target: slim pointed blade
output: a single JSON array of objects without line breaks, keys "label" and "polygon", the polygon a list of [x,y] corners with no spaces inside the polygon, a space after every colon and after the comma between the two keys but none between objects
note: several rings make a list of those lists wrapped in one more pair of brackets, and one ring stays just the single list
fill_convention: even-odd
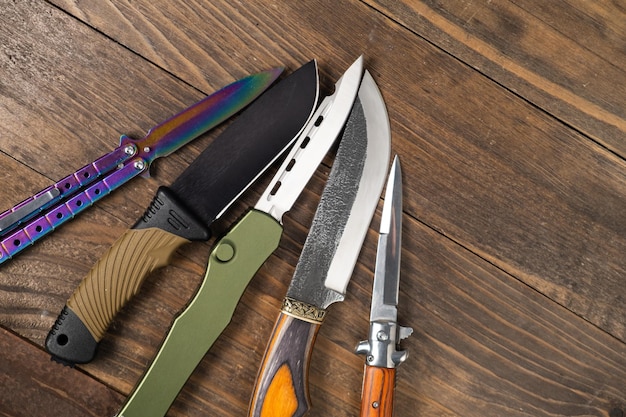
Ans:
[{"label": "slim pointed blade", "polygon": [[359,90],[359,94],[345,128],[335,160],[287,294],[291,298],[325,309],[331,303],[342,300],[384,184],[390,151],[390,128],[384,101],[371,75],[366,71]]},{"label": "slim pointed blade", "polygon": [[275,85],[257,99],[174,181],[170,188],[181,202],[208,226],[265,170],[298,135],[315,109],[318,97],[318,79],[317,64],[312,60]]},{"label": "slim pointed blade", "polygon": [[401,169],[399,159],[395,157],[387,183],[379,236],[374,279],[370,321],[396,321],[399,288],[402,221],[402,186]]}]

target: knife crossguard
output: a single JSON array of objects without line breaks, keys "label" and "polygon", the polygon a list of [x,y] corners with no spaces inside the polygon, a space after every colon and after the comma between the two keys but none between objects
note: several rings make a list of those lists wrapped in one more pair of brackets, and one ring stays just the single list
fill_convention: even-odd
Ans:
[{"label": "knife crossguard", "polygon": [[397,343],[412,334],[412,328],[400,326],[394,322],[370,322],[369,340],[360,342],[357,346],[356,353],[366,355],[366,362],[368,366],[384,368],[394,368],[405,361],[408,356],[408,352],[403,350],[397,350]]},{"label": "knife crossguard", "polygon": [[317,324],[322,323],[327,311],[318,307],[289,297],[285,297],[282,306],[281,311],[286,314],[297,318],[301,320]]}]

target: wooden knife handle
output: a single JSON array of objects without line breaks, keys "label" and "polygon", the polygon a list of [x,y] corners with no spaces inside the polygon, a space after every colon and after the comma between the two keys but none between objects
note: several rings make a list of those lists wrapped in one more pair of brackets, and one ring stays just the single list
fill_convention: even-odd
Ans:
[{"label": "wooden knife handle", "polygon": [[369,366],[365,366],[363,382],[360,417],[392,417],[393,413],[393,409],[395,382],[395,368],[385,368]]},{"label": "wooden knife handle", "polygon": [[306,321],[282,311],[276,322],[262,362],[258,374],[249,409],[249,417],[297,417],[305,415],[311,406],[308,390],[308,373],[312,350],[319,329],[322,321]]}]

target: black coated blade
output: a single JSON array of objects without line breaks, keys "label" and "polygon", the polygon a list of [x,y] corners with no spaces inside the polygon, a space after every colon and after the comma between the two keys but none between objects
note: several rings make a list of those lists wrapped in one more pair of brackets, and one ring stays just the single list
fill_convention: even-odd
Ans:
[{"label": "black coated blade", "polygon": [[223,133],[210,144],[200,155],[174,182],[169,188],[180,202],[198,218],[209,225],[271,164],[299,133],[315,109],[318,96],[318,83],[317,64],[312,60],[269,89],[246,108]]}]

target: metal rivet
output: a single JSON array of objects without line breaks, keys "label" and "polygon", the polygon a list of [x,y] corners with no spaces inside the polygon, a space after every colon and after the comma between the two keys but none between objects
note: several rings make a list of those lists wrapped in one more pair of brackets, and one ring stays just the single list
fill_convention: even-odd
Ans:
[{"label": "metal rivet", "polygon": [[147,153],[151,151],[151,148],[147,146],[143,148],[143,151]]},{"label": "metal rivet", "polygon": [[386,341],[389,339],[389,335],[385,332],[381,330],[377,333],[377,337],[379,341]]},{"label": "metal rivet", "polygon": [[135,153],[135,147],[133,145],[129,145],[124,148],[124,152],[128,155],[134,155]]},{"label": "metal rivet", "polygon": [[145,164],[143,160],[137,160],[139,161],[135,161],[134,165],[135,169],[139,170],[143,170],[145,168]]},{"label": "metal rivet", "polygon": [[372,407],[376,409],[379,407],[379,403],[376,401],[375,400],[372,404]]}]

